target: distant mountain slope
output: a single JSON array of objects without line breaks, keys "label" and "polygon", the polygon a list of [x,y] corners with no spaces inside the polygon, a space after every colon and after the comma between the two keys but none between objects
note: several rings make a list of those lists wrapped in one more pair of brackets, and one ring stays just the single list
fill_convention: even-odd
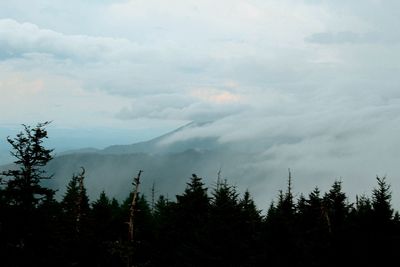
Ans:
[{"label": "distant mountain slope", "polygon": [[203,138],[186,140],[183,142],[176,142],[167,145],[162,143],[167,139],[175,134],[182,132],[189,129],[194,129],[197,127],[201,127],[211,122],[192,122],[177,129],[165,134],[150,140],[136,143],[128,145],[114,145],[107,147],[103,149],[87,148],[80,149],[68,151],[59,154],[62,155],[84,153],[115,154],[115,155],[124,154],[140,153],[153,154],[160,154],[175,153],[182,152],[189,149],[193,149],[206,150],[213,149],[220,146],[217,141],[217,138]]},{"label": "distant mountain slope", "polygon": [[[182,191],[185,187],[187,180],[193,172],[204,177],[207,184],[215,184],[218,170],[223,166],[224,168],[224,177],[240,177],[244,173],[237,173],[237,167],[240,163],[251,159],[251,155],[242,154],[233,156],[227,151],[215,150],[198,150],[190,149],[182,152],[166,154],[147,154],[143,153],[121,154],[83,153],[65,155],[57,157],[50,162],[47,169],[49,173],[54,173],[54,179],[51,180],[51,186],[60,189],[60,193],[63,194],[66,185],[73,173],[78,173],[83,165],[86,170],[86,177],[85,181],[89,193],[92,198],[96,197],[103,189],[112,196],[125,197],[131,189],[132,178],[136,175],[139,170],[144,170],[143,177],[142,190],[146,195],[150,195],[150,189],[154,181],[158,193],[169,194],[172,199],[175,194]],[[229,161],[224,160],[229,156]]]},{"label": "distant mountain slope", "polygon": [[[219,169],[225,162],[225,157],[232,157],[227,148],[219,144],[216,138],[203,138],[191,139],[162,146],[162,142],[174,135],[183,131],[194,129],[205,125],[210,122],[197,123],[192,122],[173,131],[148,141],[127,145],[116,145],[108,147],[102,150],[87,148],[66,152],[56,156],[49,164],[47,168],[50,173],[54,173],[54,177],[51,181],[51,187],[59,188],[62,195],[68,181],[73,174],[79,172],[81,166],[85,167],[87,176],[86,182],[91,198],[95,197],[103,190],[114,196],[126,196],[131,188],[131,181],[139,169],[144,170],[143,179],[143,190],[149,191],[154,181],[159,193],[174,194],[184,189],[186,181],[193,172],[206,177],[210,183],[214,183]],[[242,163],[244,158],[237,160]]]},{"label": "distant mountain slope", "polygon": [[[89,148],[81,149],[58,154],[46,167],[49,174],[54,174],[54,178],[47,182],[49,186],[59,190],[57,196],[62,197],[68,182],[74,173],[78,173],[82,165],[86,170],[85,184],[92,200],[96,198],[103,189],[110,195],[121,199],[126,197],[131,189],[132,178],[136,175],[139,170],[144,170],[142,192],[149,196],[151,185],[155,182],[157,194],[168,194],[171,199],[175,198],[175,194],[183,191],[190,174],[195,173],[204,178],[207,186],[215,186],[218,172],[222,168],[222,177],[229,179],[230,183],[236,185],[242,189],[249,189],[254,192],[261,191],[259,183],[265,183],[265,171],[259,151],[265,146],[261,142],[221,144],[216,137],[182,139],[174,142],[168,142],[169,137],[184,136],[186,130],[195,131],[202,126],[206,126],[209,122],[198,123],[192,122],[171,132],[148,141],[129,145],[114,145],[101,150]],[[257,147],[257,153],[251,146]],[[9,165],[1,169],[13,167]]]}]

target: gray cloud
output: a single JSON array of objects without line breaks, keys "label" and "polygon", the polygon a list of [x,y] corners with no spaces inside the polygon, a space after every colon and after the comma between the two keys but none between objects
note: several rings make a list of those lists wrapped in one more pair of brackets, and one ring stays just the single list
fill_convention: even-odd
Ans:
[{"label": "gray cloud", "polygon": [[[217,1],[170,1],[129,1],[121,2],[104,1],[100,4],[74,1],[74,4],[42,0],[30,9],[24,1],[0,3],[0,15],[10,18],[0,20],[0,47],[1,89],[38,85],[36,94],[50,100],[61,96],[71,101],[70,106],[76,107],[77,99],[89,92],[87,100],[95,110],[93,121],[103,119],[100,107],[108,107],[113,112],[104,123],[134,124],[140,119],[140,125],[153,124],[157,121],[179,121],[183,124],[192,120],[211,120],[211,123],[172,135],[165,143],[171,143],[203,137],[213,137],[223,144],[257,152],[258,158],[253,162],[243,163],[243,176],[248,170],[281,178],[284,187],[287,166],[294,169],[299,183],[312,186],[321,182],[327,183],[340,176],[356,191],[370,186],[375,174],[386,174],[394,180],[400,173],[397,162],[400,143],[397,138],[400,110],[399,45],[400,1]],[[20,117],[33,119],[38,107],[23,110],[5,110],[4,114],[23,112]],[[59,86],[50,80],[63,81],[58,90],[48,92],[42,88]],[[276,190],[269,180],[248,183],[269,185]],[[64,108],[64,114],[57,114],[61,118],[71,116]],[[396,188],[400,188],[398,182],[393,181]]]},{"label": "gray cloud", "polygon": [[81,35],[66,35],[50,30],[44,29],[40,29],[37,25],[29,23],[18,23],[17,21],[9,19],[0,19],[0,47],[3,52],[3,57],[18,57],[33,54],[47,54],[57,58],[78,60],[85,62],[95,60],[95,61],[109,59],[118,60],[125,58],[134,60],[136,55],[140,52],[140,47],[125,39],[117,39],[101,37],[93,37]]},{"label": "gray cloud", "polygon": [[207,89],[199,89],[193,91],[192,95],[178,94],[167,94],[146,96],[133,100],[132,106],[122,108],[117,117],[127,120],[141,118],[156,119],[200,121],[212,121],[241,112],[246,108],[245,104],[239,102],[239,97],[226,91],[213,90],[204,94]]},{"label": "gray cloud", "polygon": [[309,36],[305,38],[305,41],[312,43],[325,44],[381,44],[385,43],[390,44],[394,44],[400,42],[400,34],[397,35],[395,34],[389,36],[385,36],[381,34],[377,33],[370,32],[362,34],[354,32],[348,31],[344,31],[342,32],[335,32],[337,33],[330,32],[326,32],[316,33]]}]

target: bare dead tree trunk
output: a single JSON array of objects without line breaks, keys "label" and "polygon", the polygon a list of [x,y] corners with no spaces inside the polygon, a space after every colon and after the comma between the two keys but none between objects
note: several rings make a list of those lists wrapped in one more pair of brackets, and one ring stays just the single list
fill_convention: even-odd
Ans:
[{"label": "bare dead tree trunk", "polygon": [[77,208],[76,226],[76,230],[78,234],[79,233],[81,229],[80,228],[81,224],[82,212],[82,206],[84,190],[84,185],[83,183],[85,171],[84,167],[81,167],[82,171],[80,175],[78,177],[79,188],[77,202],[76,204]]},{"label": "bare dead tree trunk", "polygon": [[[138,174],[134,179],[132,184],[134,185],[132,200],[130,207],[129,221],[128,224],[129,230],[129,234],[128,239],[130,244],[133,245],[134,241],[135,219],[135,215],[137,211],[137,200],[139,191],[140,179],[141,175],[143,171],[141,169]],[[131,267],[132,261],[132,256],[131,252],[128,256],[128,267]]]},{"label": "bare dead tree trunk", "polygon": [[217,190],[220,188],[221,184],[221,168],[220,168],[217,174]]}]

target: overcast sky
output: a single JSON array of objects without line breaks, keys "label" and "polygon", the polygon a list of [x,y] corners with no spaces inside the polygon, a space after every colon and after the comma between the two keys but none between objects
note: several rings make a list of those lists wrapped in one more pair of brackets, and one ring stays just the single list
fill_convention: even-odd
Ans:
[{"label": "overcast sky", "polygon": [[33,124],[40,121],[53,120],[52,128],[56,148],[65,149],[74,145],[101,147],[118,143],[131,143],[159,135],[191,121],[214,121],[202,128],[185,132],[170,138],[168,143],[200,136],[215,136],[222,142],[255,142],[266,139],[271,140],[287,137],[290,142],[280,142],[263,150],[264,163],[286,172],[287,167],[297,169],[299,174],[319,173],[330,179],[341,176],[352,176],[355,186],[363,176],[373,181],[376,174],[389,176],[393,180],[400,180],[400,71],[400,1],[394,0],[302,0],[247,0],[167,0],[69,0],[40,0],[34,1],[10,0],[0,2],[0,133],[14,132],[20,123]]}]

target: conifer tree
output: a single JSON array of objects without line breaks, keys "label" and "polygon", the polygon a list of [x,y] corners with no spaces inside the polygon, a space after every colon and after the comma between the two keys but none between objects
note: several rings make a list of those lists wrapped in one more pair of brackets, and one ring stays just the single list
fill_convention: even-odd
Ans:
[{"label": "conifer tree", "polygon": [[271,205],[270,209],[268,212],[266,228],[266,234],[265,239],[270,240],[265,249],[271,252],[269,261],[271,261],[273,265],[275,264],[292,265],[296,260],[297,256],[297,252],[295,239],[296,231],[295,217],[296,213],[292,190],[292,176],[289,168],[288,182],[286,192],[279,191],[278,199],[276,205]]},{"label": "conifer tree", "polygon": [[107,196],[104,190],[100,193],[100,194],[98,199],[92,204],[92,212],[93,216],[99,219],[99,220],[112,217],[111,216],[111,201]]},{"label": "conifer tree", "polygon": [[260,214],[261,214],[261,211],[257,209],[256,205],[254,201],[251,196],[250,191],[246,190],[243,197],[239,202],[239,206],[241,207],[242,213],[243,218],[247,224],[251,225],[251,227],[256,227],[256,225],[260,223],[262,218]]},{"label": "conifer tree", "polygon": [[320,195],[320,191],[318,187],[315,187],[311,193],[309,193],[308,198],[303,197],[299,202],[303,204],[297,206],[299,211],[297,229],[299,235],[298,239],[299,250],[301,252],[303,260],[307,265],[314,266],[324,265],[324,261],[327,257],[327,252],[329,249],[327,240],[329,235],[327,217],[322,207],[322,199]]},{"label": "conifer tree", "polygon": [[342,182],[337,180],[333,184],[331,188],[328,193],[326,193],[323,199],[323,213],[325,218],[328,225],[329,231],[340,231],[349,213],[350,206],[347,202],[347,198],[346,194],[342,190]]},{"label": "conifer tree", "polygon": [[79,175],[73,175],[70,181],[67,186],[66,192],[61,202],[61,206],[63,210],[65,218],[69,228],[73,232],[78,232],[81,225],[86,223],[90,211],[89,198],[86,191],[86,188],[79,185]]},{"label": "conifer tree", "polygon": [[50,179],[52,176],[47,175],[43,168],[53,158],[51,154],[53,150],[45,147],[43,143],[47,137],[47,131],[45,128],[50,122],[38,123],[34,128],[23,124],[24,130],[17,134],[15,138],[7,138],[8,143],[12,146],[11,155],[16,159],[14,162],[18,169],[9,170],[2,173],[5,178],[6,187],[4,191],[5,197],[9,205],[23,209],[25,213],[30,212],[42,201],[53,197],[55,190],[49,189],[41,185],[42,180]]},{"label": "conifer tree", "polygon": [[103,190],[100,194],[98,199],[92,204],[91,218],[94,222],[93,229],[95,233],[95,238],[100,242],[110,241],[112,234],[112,230],[109,228],[112,226],[113,216],[113,212],[111,204],[111,201]]},{"label": "conifer tree", "polygon": [[315,227],[319,228],[323,225],[328,226],[329,222],[329,217],[328,219],[327,215],[323,209],[323,200],[321,196],[320,195],[320,191],[318,187],[315,187],[313,191],[309,194],[308,198],[306,201],[306,210],[307,224],[311,227]]},{"label": "conifer tree", "polygon": [[65,259],[63,261],[70,264],[81,265],[93,264],[94,245],[92,245],[93,237],[92,228],[90,224],[90,210],[89,199],[86,192],[86,189],[83,183],[84,174],[84,170],[82,167],[82,172],[78,175],[73,175],[67,186],[66,191],[60,203],[62,209],[61,228],[62,237],[60,240],[61,245],[64,246]]},{"label": "conifer tree", "polygon": [[207,218],[207,215],[209,207],[209,198],[207,194],[207,188],[205,188],[201,178],[195,174],[191,174],[193,175],[188,183],[183,195],[177,195],[177,206],[180,212],[182,212],[186,222],[186,223],[191,224],[200,224],[204,223]]},{"label": "conifer tree", "polygon": [[278,200],[276,208],[278,213],[285,224],[289,225],[293,221],[295,213],[295,209],[294,200],[292,192],[292,178],[290,168],[289,170],[288,183],[286,192],[284,194],[284,192],[280,190],[279,193]]},{"label": "conifer tree", "polygon": [[364,194],[360,196],[361,197],[356,196],[356,201],[354,209],[355,216],[357,221],[360,223],[368,223],[372,215],[373,210],[371,200]]},{"label": "conifer tree", "polygon": [[138,193],[137,196],[135,211],[135,215],[134,242],[130,242],[130,237],[126,232],[126,225],[129,220],[129,215],[133,197],[135,192],[131,192],[127,198],[123,202],[121,206],[121,211],[123,215],[121,224],[125,225],[125,230],[123,233],[122,240],[127,239],[128,242],[124,242],[119,245],[121,245],[119,249],[122,250],[122,256],[125,257],[130,254],[131,258],[128,262],[128,264],[135,266],[143,264],[151,258],[152,258],[154,247],[151,246],[154,238],[154,228],[150,205],[143,194]]},{"label": "conifer tree", "polygon": [[238,194],[233,186],[228,185],[226,181],[220,183],[216,189],[212,192],[212,196],[210,209],[209,228],[211,247],[212,247],[210,256],[212,256],[212,260],[216,265],[221,266],[225,264],[228,266],[234,264],[240,265],[240,262],[246,259],[245,254],[240,254],[240,251],[244,251],[243,248],[246,244],[243,234],[245,234],[243,230],[241,208],[239,204]]},{"label": "conifer tree", "polygon": [[168,200],[163,196],[165,195],[160,195],[157,201],[155,202],[154,207],[153,214],[156,220],[156,221],[161,222],[164,216],[166,215],[168,207],[171,206],[168,204],[170,204]]},{"label": "conifer tree", "polygon": [[257,262],[259,255],[263,254],[262,242],[261,238],[262,230],[262,220],[261,211],[257,209],[254,201],[249,191],[247,189],[243,196],[239,201],[239,206],[241,210],[240,217],[240,228],[241,240],[242,244],[240,247],[241,252],[238,254],[242,254],[242,261],[244,266],[252,266],[257,265]]},{"label": "conifer tree", "polygon": [[[376,179],[378,184],[376,188],[373,189],[372,196],[372,216],[373,235],[372,242],[373,246],[372,261],[378,265],[389,266],[398,255],[398,241],[400,238],[399,228],[393,220],[393,210],[391,204],[392,193],[390,189],[390,185],[386,182],[386,177],[381,178],[377,176]],[[381,256],[385,254],[385,258]]]},{"label": "conifer tree", "polygon": [[373,189],[372,204],[375,220],[380,221],[378,222],[386,223],[390,221],[392,219],[393,215],[393,210],[391,206],[391,202],[392,194],[391,196],[390,186],[386,181],[386,177],[381,178],[377,176],[376,179],[378,184],[377,188]]},{"label": "conifer tree", "polygon": [[180,231],[178,227],[175,227],[176,215],[175,216],[176,208],[176,203],[170,201],[162,195],[160,195],[154,206],[153,217],[154,221],[155,241],[153,261],[155,264],[155,266],[159,266],[164,265],[172,262],[175,254],[175,246],[170,244],[176,244],[176,238],[177,234],[176,231]]},{"label": "conifer tree", "polygon": [[7,253],[4,259],[7,266],[7,258],[11,260],[13,265],[22,266],[29,263],[33,265],[44,263],[40,259],[33,255],[43,253],[48,247],[48,243],[43,241],[48,239],[49,234],[40,232],[43,230],[42,226],[47,224],[48,217],[44,211],[45,205],[42,205],[42,210],[38,211],[39,205],[53,202],[53,198],[55,191],[43,185],[43,180],[51,179],[52,175],[47,175],[44,168],[52,158],[52,150],[45,147],[44,142],[47,137],[47,131],[45,128],[50,122],[38,123],[34,128],[23,124],[23,130],[13,138],[8,137],[7,140],[11,147],[11,154],[15,159],[14,163],[15,167],[7,171],[1,172],[4,187],[0,194],[0,202],[1,208],[7,213],[1,215],[2,219],[0,219],[1,229],[5,234],[2,238],[15,254]]},{"label": "conifer tree", "polygon": [[207,188],[205,188],[201,177],[199,177],[195,174],[192,175],[183,194],[176,196],[177,200],[174,210],[174,217],[173,221],[174,227],[173,232],[171,237],[174,237],[176,246],[174,250],[173,264],[179,265],[179,261],[184,266],[199,266],[207,264],[207,248],[208,232],[206,226],[207,226],[209,210],[209,198],[207,194]]}]

